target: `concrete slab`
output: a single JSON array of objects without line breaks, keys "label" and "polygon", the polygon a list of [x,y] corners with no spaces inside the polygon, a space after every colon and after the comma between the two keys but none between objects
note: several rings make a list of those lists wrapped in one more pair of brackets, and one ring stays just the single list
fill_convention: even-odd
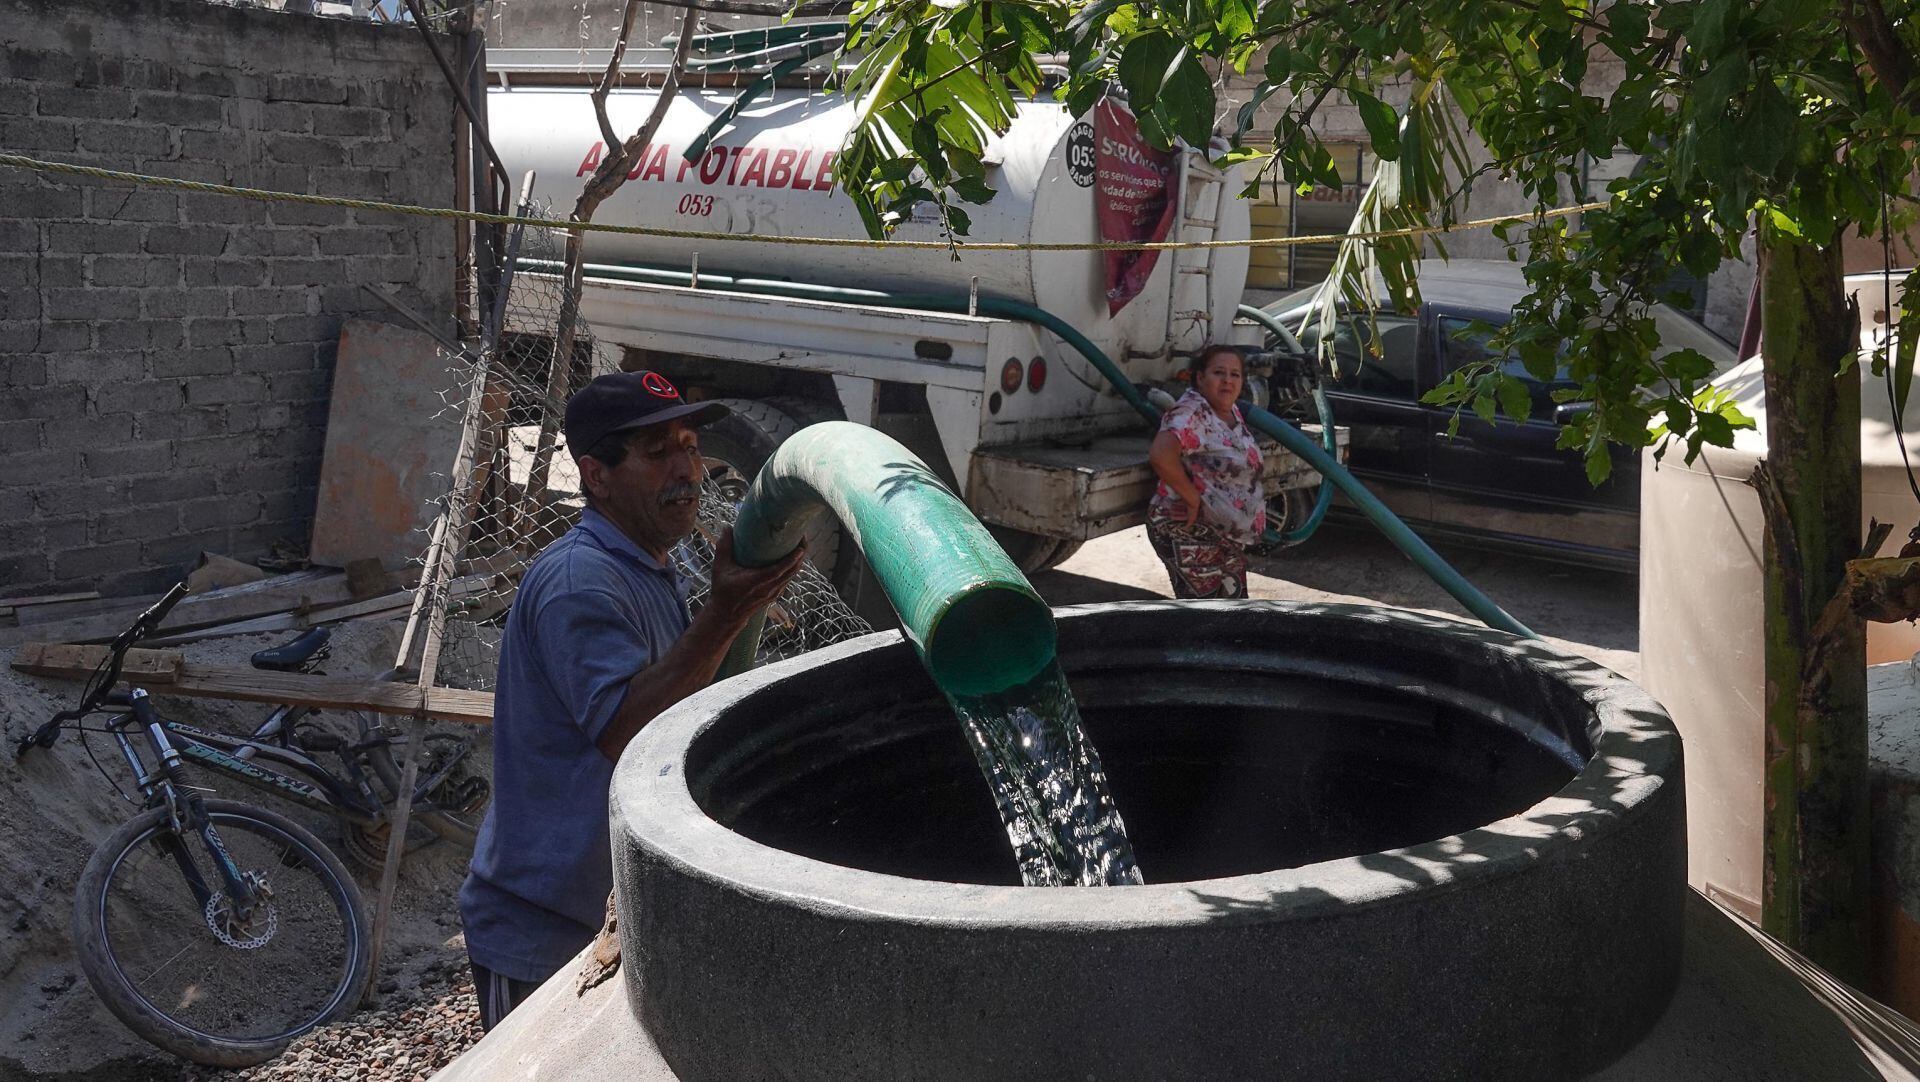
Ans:
[{"label": "concrete slab", "polygon": [[[1887,1008],[1857,995],[1698,894],[1688,892],[1683,978],[1668,1011],[1648,1037],[1615,1064],[1589,1077],[1591,1082],[1800,1082],[1853,1079],[1910,1082],[1920,1078],[1920,1031]],[[505,1078],[602,1082],[616,1078],[638,1082],[673,1082],[676,1077],[631,1009],[626,980],[611,979],[582,996],[575,992],[576,961],[559,974],[477,1046],[434,1077],[436,1082],[489,1082]],[[1443,1066],[1419,1065],[1418,1049],[1408,1049],[1409,1077],[1448,1077]]]}]

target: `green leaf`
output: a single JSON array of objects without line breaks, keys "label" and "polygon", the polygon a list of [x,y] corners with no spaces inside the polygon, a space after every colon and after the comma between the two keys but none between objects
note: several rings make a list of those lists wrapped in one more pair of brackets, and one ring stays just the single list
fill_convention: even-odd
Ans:
[{"label": "green leaf", "polygon": [[969,235],[971,224],[970,217],[960,208],[947,205],[942,208],[949,227],[955,235],[963,237]]},{"label": "green leaf", "polygon": [[1796,112],[1771,79],[1762,79],[1750,95],[1741,124],[1741,152],[1754,171],[1762,176],[1772,176],[1791,146],[1795,135]]},{"label": "green leaf", "polygon": [[1735,21],[1735,0],[1707,0],[1697,6],[1693,23],[1687,35],[1690,47],[1712,63],[1725,48]]},{"label": "green leaf", "polygon": [[1251,161],[1263,161],[1271,157],[1271,151],[1261,148],[1241,146],[1233,149],[1211,160],[1210,164],[1217,169],[1227,169]]},{"label": "green leaf", "polygon": [[1215,107],[1214,89],[1203,68],[1195,56],[1188,54],[1175,66],[1163,88],[1158,104],[1168,118],[1176,133],[1192,147],[1204,149],[1210,141]]},{"label": "green leaf", "polygon": [[1597,488],[1608,480],[1611,474],[1613,464],[1609,447],[1603,443],[1596,443],[1587,450],[1585,458],[1585,472],[1590,485]]},{"label": "green leaf", "polygon": [[[1915,346],[1914,335],[1910,333],[1895,332],[1891,362],[1894,367],[1894,395],[1893,412],[1896,417],[1904,417],[1914,373]],[[1903,318],[1902,323],[1908,322]]]},{"label": "green leaf", "polygon": [[1662,359],[1667,371],[1674,379],[1686,382],[1695,382],[1711,377],[1715,366],[1711,359],[1692,349],[1683,349],[1667,355]]},{"label": "green leaf", "polygon": [[1502,376],[1497,388],[1501,412],[1515,422],[1523,422],[1528,418],[1531,408],[1531,400],[1526,384],[1521,380],[1508,376]]},{"label": "green leaf", "polygon": [[1361,118],[1369,134],[1373,149],[1382,160],[1394,161],[1399,158],[1401,148],[1398,115],[1392,107],[1365,91],[1352,90],[1350,96],[1359,110]]},{"label": "green leaf", "polygon": [[1162,87],[1183,51],[1183,46],[1171,35],[1161,32],[1152,32],[1135,38],[1124,46],[1116,72],[1137,115],[1144,112],[1158,100]]},{"label": "green leaf", "polygon": [[977,177],[964,176],[954,181],[951,187],[966,202],[977,204],[986,204],[996,194],[996,190]]},{"label": "green leaf", "polygon": [[1162,150],[1172,149],[1174,142],[1174,135],[1168,131],[1162,122],[1160,112],[1153,109],[1136,110],[1136,120],[1142,136],[1150,145]]},{"label": "green leaf", "polygon": [[1275,42],[1271,47],[1264,69],[1267,82],[1275,86],[1283,84],[1293,77],[1301,62],[1284,42]]},{"label": "green leaf", "polygon": [[1003,27],[1016,38],[1023,50],[1030,54],[1044,54],[1054,51],[1054,42],[1052,28],[1036,11],[1028,9],[1018,4],[1002,4],[995,7],[994,12],[1002,21]]},{"label": "green leaf", "polygon": [[1106,80],[1088,80],[1072,88],[1067,100],[1070,113],[1077,118],[1085,115],[1099,100],[1107,90]]},{"label": "green leaf", "polygon": [[1494,424],[1497,420],[1499,407],[1496,398],[1491,394],[1481,391],[1475,395],[1471,403],[1472,408],[1482,421],[1490,425]]},{"label": "green leaf", "polygon": [[1635,49],[1646,41],[1649,29],[1648,17],[1646,7],[1637,0],[1621,0],[1608,7],[1606,14],[1606,23],[1614,39],[1615,48],[1622,51]]},{"label": "green leaf", "polygon": [[1106,24],[1110,16],[1125,0],[1097,0],[1081,10],[1068,22],[1066,33],[1069,39],[1077,39],[1097,34]]}]

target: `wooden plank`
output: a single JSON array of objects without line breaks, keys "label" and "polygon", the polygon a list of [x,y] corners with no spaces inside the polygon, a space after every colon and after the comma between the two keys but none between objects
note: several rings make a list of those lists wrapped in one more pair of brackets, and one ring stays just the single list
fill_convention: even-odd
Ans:
[{"label": "wooden plank", "polygon": [[0,598],[0,616],[15,614],[17,610],[65,602],[75,602],[99,599],[100,595],[96,590],[64,593],[7,598]]},{"label": "wooden plank", "polygon": [[[281,613],[174,634],[151,637],[143,641],[154,646],[177,645],[232,635],[306,629],[310,627],[356,619],[398,615],[407,611],[414,602],[414,590],[404,590],[365,600],[303,612]],[[493,577],[488,575],[471,575],[455,580],[449,591],[449,600],[484,592],[491,587]]]},{"label": "wooden plank", "polygon": [[[301,572],[184,598],[178,603],[158,630],[162,633],[184,631],[291,610],[305,610],[352,601],[344,573]],[[89,642],[110,640],[126,629],[141,610],[136,608],[19,628],[0,629],[0,646],[16,645],[28,641]]]},{"label": "wooden plank", "polygon": [[[11,664],[15,670],[34,675],[73,679],[88,679],[107,656],[107,647],[34,642],[21,646]],[[183,666],[183,657],[178,651],[133,649],[127,652],[122,664],[122,679],[133,683],[156,684],[171,684],[177,681]]]},{"label": "wooden plank", "polygon": [[[172,659],[177,665],[172,681],[164,686],[164,694],[370,712],[487,724],[492,720],[493,697],[492,693],[442,688],[421,689],[417,684],[374,681],[357,678],[273,672],[249,668],[195,664],[181,661],[176,651],[133,650],[129,656],[146,655]],[[82,679],[90,676],[105,653],[105,647],[34,643],[22,649],[12,664],[15,669],[37,675]],[[164,667],[163,660],[143,659],[143,666]],[[138,675],[133,683],[161,681]]]},{"label": "wooden plank", "polygon": [[128,621],[160,598],[161,593],[107,598],[98,597],[69,601],[63,601],[17,609],[14,615],[19,625],[42,624],[71,619],[76,617],[109,612],[126,612]]}]

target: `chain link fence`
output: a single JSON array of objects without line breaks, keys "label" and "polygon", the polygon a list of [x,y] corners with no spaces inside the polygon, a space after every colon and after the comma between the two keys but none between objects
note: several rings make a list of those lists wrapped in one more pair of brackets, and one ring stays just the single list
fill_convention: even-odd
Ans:
[{"label": "chain link fence", "polygon": [[[617,352],[594,341],[590,327],[580,326],[573,357],[555,373],[554,340],[565,285],[558,275],[528,272],[515,274],[503,311],[498,345],[490,359],[479,352],[443,353],[448,362],[439,423],[471,431],[471,466],[441,475],[444,493],[435,503],[444,535],[437,546],[431,534],[422,538],[422,556],[415,561],[428,594],[420,623],[427,626],[437,609],[444,622],[435,682],[442,686],[487,690],[493,687],[504,622],[522,573],[538,553],[572,526],[584,504],[577,471],[561,431],[566,396],[593,376],[619,370]],[[760,664],[783,659],[871,631],[871,626],[847,606],[824,575],[808,565],[769,609],[759,653]],[[714,544],[735,521],[737,485],[724,488],[711,476],[704,482],[697,530],[672,552],[673,563],[687,586],[690,608],[696,612],[707,596]],[[548,231],[528,231],[518,253],[526,261],[557,261],[563,256],[564,241]],[[431,573],[436,560],[448,573]]]}]

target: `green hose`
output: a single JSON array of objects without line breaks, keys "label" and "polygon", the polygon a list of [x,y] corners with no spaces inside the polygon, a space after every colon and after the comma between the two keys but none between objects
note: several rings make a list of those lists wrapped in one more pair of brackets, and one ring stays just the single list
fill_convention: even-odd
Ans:
[{"label": "green hose", "polygon": [[[1305,522],[1294,530],[1281,532],[1268,528],[1268,536],[1285,545],[1299,544],[1314,535],[1332,503],[1333,485],[1323,484],[1319,487],[1314,505]],[[1313,398],[1321,425],[1323,446],[1330,456],[1337,456],[1337,437],[1331,406],[1320,383],[1316,379],[1313,390]],[[1280,339],[1283,345],[1290,343],[1293,350],[1300,351],[1300,344],[1293,334],[1265,311],[1257,307],[1243,304],[1238,307],[1239,314],[1261,324]]]},{"label": "green hose", "polygon": [[[756,475],[733,528],[733,557],[745,567],[764,567],[783,561],[803,541],[811,518],[824,509],[833,513],[859,548],[899,616],[904,631],[936,683],[951,696],[994,695],[1033,679],[1055,656],[1055,634],[1050,609],[964,503],[923,462],[892,438],[863,425],[835,420],[808,426],[783,442]],[[736,650],[750,658],[759,636],[758,623],[736,639]]]},{"label": "green hose", "polygon": [[[701,273],[698,287],[930,311],[969,312],[1028,322],[1046,328],[1067,343],[1104,376],[1122,398],[1146,419],[1157,425],[1159,412],[1130,380],[1094,343],[1068,324],[1043,309],[1016,301],[982,295],[975,303],[963,296],[898,293]],[[1410,559],[1477,618],[1493,628],[1524,638],[1539,637],[1468,582],[1335,459],[1303,432],[1258,406],[1242,410],[1251,426],[1271,436],[1327,478]],[[586,264],[588,276],[685,287],[694,284],[688,272],[624,265]],[[556,261],[521,260],[522,265],[537,272],[558,273],[565,268]]]}]

